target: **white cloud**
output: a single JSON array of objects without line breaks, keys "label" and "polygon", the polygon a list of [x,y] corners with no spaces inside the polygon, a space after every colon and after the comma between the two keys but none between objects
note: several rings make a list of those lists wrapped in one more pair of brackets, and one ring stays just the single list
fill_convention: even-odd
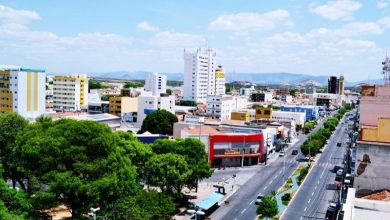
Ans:
[{"label": "white cloud", "polygon": [[218,16],[215,20],[211,22],[210,27],[213,30],[243,31],[262,30],[269,30],[275,28],[279,24],[286,24],[291,25],[292,23],[287,19],[291,16],[288,11],[279,9],[280,10],[271,11],[263,14],[255,13],[247,13],[225,14]]},{"label": "white cloud", "polygon": [[185,33],[174,32],[166,31],[162,31],[164,32],[159,32],[154,35],[148,42],[149,45],[157,46],[162,47],[171,47],[180,48],[181,51],[183,48],[188,47],[195,48],[204,46],[206,40],[203,36]]},{"label": "white cloud", "polygon": [[382,25],[387,28],[390,28],[390,16],[385,16],[387,17],[384,17],[379,20],[378,21],[379,24]]},{"label": "white cloud", "polygon": [[41,17],[37,13],[33,11],[21,10],[16,10],[12,8],[7,7],[2,5],[0,5],[0,23],[13,23],[24,24],[34,20],[39,20],[40,18]]},{"label": "white cloud", "polygon": [[390,1],[388,0],[380,0],[377,2],[377,6],[379,9],[383,9],[388,7],[390,3]]},{"label": "white cloud", "polygon": [[143,22],[138,23],[137,28],[138,30],[145,31],[156,31],[160,29],[156,26],[152,25],[149,23],[145,21],[141,21]]},{"label": "white cloud", "polygon": [[330,1],[325,4],[318,6],[311,6],[310,8],[310,12],[311,12],[327,19],[334,20],[349,18],[351,17],[353,12],[358,10],[363,6],[360,2],[352,0],[336,0],[334,1]]}]

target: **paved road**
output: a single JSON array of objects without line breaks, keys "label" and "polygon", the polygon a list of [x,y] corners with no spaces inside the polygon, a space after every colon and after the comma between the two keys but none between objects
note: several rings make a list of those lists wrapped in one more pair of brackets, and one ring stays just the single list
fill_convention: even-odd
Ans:
[{"label": "paved road", "polygon": [[[214,220],[223,220],[227,219],[236,220],[252,220],[256,218],[256,209],[257,207],[254,202],[258,194],[267,194],[272,191],[276,191],[281,187],[296,168],[298,166],[297,157],[302,157],[302,155],[292,155],[291,153],[293,149],[298,149],[307,137],[307,135],[300,135],[298,141],[292,146],[285,150],[285,156],[277,158],[275,161],[265,166],[259,166],[254,175],[244,184],[239,186],[239,190],[228,199],[229,204],[222,204],[210,217]],[[313,132],[322,127],[323,121],[322,120]]]},{"label": "paved road", "polygon": [[[346,124],[340,124],[334,133],[334,135],[329,139],[329,143],[314,165],[303,185],[301,185],[299,190],[292,201],[290,203],[283,215],[281,219],[284,220],[307,219],[324,218],[329,204],[329,201],[337,199],[338,194],[336,190],[334,190],[335,185],[334,184],[335,174],[329,171],[336,165],[341,164],[346,150],[345,147],[345,143],[348,137],[346,131],[345,133]],[[342,147],[335,146],[339,143],[344,143]]]}]

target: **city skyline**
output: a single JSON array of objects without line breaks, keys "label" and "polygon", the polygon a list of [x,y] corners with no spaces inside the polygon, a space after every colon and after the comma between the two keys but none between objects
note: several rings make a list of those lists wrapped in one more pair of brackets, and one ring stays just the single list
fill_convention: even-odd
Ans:
[{"label": "city skyline", "polygon": [[244,4],[238,1],[212,1],[183,2],[170,0],[162,2],[157,1],[139,2],[131,4],[125,1],[117,1],[113,3],[85,1],[42,2],[38,1],[0,1],[0,46],[3,50],[0,54],[1,64],[5,64],[44,68],[49,72],[103,72],[120,70],[133,71],[142,70],[158,72],[183,72],[183,49],[193,50],[200,47],[213,47],[217,53],[217,63],[224,66],[225,72],[292,72],[316,75],[334,75],[343,74],[348,78],[356,80],[376,79],[382,77],[380,73],[382,59],[390,49],[390,43],[385,41],[389,34],[390,22],[389,10],[390,2],[386,0],[372,1],[359,1],[347,0],[314,2],[291,0],[276,3],[251,1]]}]

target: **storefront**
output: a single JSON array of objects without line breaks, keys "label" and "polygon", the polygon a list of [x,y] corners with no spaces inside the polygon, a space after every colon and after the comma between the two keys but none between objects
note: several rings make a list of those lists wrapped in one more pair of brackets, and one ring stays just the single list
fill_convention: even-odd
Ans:
[{"label": "storefront", "polygon": [[263,151],[263,145],[264,141],[263,134],[223,134],[221,135],[210,135],[209,140],[209,157],[210,163],[212,167],[234,167],[255,165],[261,162]]}]

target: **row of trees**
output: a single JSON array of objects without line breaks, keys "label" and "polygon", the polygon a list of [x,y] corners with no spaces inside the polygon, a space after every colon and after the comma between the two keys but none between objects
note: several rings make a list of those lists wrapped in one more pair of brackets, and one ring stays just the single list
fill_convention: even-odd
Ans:
[{"label": "row of trees", "polygon": [[[309,135],[308,139],[305,141],[301,147],[301,150],[304,155],[309,155],[309,151],[311,156],[313,156],[319,153],[321,149],[325,144],[332,134],[332,133],[336,128],[339,123],[339,121],[343,116],[346,112],[352,109],[352,105],[348,104],[346,104],[346,105],[339,109],[339,111],[332,117],[331,117],[324,122],[323,128],[320,129],[313,134]],[[310,130],[314,128],[314,123],[307,126],[306,125],[314,121],[309,121],[311,122],[306,123],[304,127],[305,132],[310,133]],[[310,129],[308,132],[306,129]]]},{"label": "row of trees", "polygon": [[310,133],[311,130],[315,128],[314,127],[317,125],[317,121],[316,120],[312,120],[306,123],[305,124],[303,128],[304,133],[306,134]]},{"label": "row of trees", "polygon": [[[30,123],[15,113],[2,113],[0,117],[0,157],[3,169],[3,178],[0,182],[0,218],[7,216],[33,219],[37,211],[48,208],[52,208],[62,204],[68,206],[74,219],[80,219],[92,207],[101,207],[100,214],[116,219],[169,219],[176,209],[175,203],[184,197],[181,192],[183,187],[196,188],[198,181],[211,175],[211,170],[208,164],[203,144],[195,139],[181,139],[176,141],[164,140],[159,140],[149,146],[140,142],[129,132],[114,132],[106,125],[90,121],[78,121],[67,119],[54,121],[46,117],[39,118],[36,123]],[[4,180],[12,180],[14,188],[19,187],[20,191],[10,189],[10,193],[4,196]],[[11,193],[16,199],[9,199]]]}]

